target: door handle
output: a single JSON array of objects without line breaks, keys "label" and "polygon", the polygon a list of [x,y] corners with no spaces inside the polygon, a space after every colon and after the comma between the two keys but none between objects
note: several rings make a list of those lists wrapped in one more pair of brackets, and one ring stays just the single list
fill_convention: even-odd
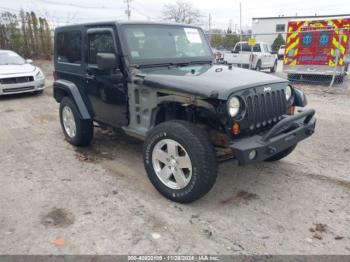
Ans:
[{"label": "door handle", "polygon": [[86,74],[85,77],[86,80],[95,80],[96,76],[95,78],[95,75]]}]

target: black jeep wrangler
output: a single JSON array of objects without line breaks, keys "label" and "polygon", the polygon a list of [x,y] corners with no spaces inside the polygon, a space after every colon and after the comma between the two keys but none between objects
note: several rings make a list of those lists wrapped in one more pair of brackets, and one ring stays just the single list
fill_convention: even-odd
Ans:
[{"label": "black jeep wrangler", "polygon": [[144,140],[144,165],[150,180],[159,192],[171,200],[183,203],[191,202],[205,195],[216,182],[218,162],[235,158],[241,166],[261,161],[277,161],[289,155],[299,142],[313,134],[315,127],[315,111],[311,109],[295,112],[295,107],[304,107],[307,103],[304,93],[292,87],[288,81],[271,75],[233,67],[228,65],[214,65],[214,57],[205,35],[201,29],[193,26],[155,23],[132,23],[107,22],[60,27],[55,30],[54,64],[55,68],[54,97],[60,105],[59,115],[64,134],[68,142],[77,146],[86,146],[92,141],[95,125],[122,128],[127,134]]}]

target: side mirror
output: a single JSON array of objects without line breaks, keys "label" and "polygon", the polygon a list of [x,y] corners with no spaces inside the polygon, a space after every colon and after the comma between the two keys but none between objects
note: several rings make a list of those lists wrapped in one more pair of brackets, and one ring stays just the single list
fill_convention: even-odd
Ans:
[{"label": "side mirror", "polygon": [[115,54],[113,53],[97,53],[97,63],[98,69],[103,70],[110,70],[119,68],[119,65]]},{"label": "side mirror", "polygon": [[28,63],[33,63],[33,60],[29,59],[26,59],[25,62]]}]

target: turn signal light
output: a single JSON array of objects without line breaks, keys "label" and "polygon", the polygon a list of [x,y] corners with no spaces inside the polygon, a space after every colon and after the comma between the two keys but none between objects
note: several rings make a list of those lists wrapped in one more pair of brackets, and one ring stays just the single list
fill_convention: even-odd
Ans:
[{"label": "turn signal light", "polygon": [[292,106],[288,108],[288,115],[294,115],[295,111],[295,106]]},{"label": "turn signal light", "polygon": [[232,130],[231,130],[233,135],[236,135],[240,133],[240,125],[236,123],[235,122],[232,126]]}]

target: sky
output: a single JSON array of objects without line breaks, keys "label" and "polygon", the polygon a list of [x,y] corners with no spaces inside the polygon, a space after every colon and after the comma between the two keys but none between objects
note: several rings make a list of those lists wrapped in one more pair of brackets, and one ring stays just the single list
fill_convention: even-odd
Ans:
[{"label": "sky", "polygon": [[[17,12],[21,7],[26,11],[35,11],[40,16],[46,17],[55,26],[65,24],[90,22],[91,21],[116,20],[126,20],[127,18],[125,11],[126,7],[125,0],[99,0],[95,1],[81,0],[0,0],[0,11],[10,11]],[[291,16],[298,15],[312,15],[349,14],[350,10],[349,0],[319,0],[315,1],[307,0],[295,0],[291,1],[281,0],[241,0],[242,8],[242,28],[248,28],[252,25],[252,17],[280,16],[279,15]],[[233,27],[239,27],[240,20],[239,15],[239,1],[235,0],[180,0],[190,3],[203,14],[203,27],[207,29],[209,13],[212,17],[212,28],[227,29],[230,23]],[[173,3],[176,1],[166,0],[131,0],[131,20],[142,20],[159,21],[161,18],[161,13],[164,5]]]}]

